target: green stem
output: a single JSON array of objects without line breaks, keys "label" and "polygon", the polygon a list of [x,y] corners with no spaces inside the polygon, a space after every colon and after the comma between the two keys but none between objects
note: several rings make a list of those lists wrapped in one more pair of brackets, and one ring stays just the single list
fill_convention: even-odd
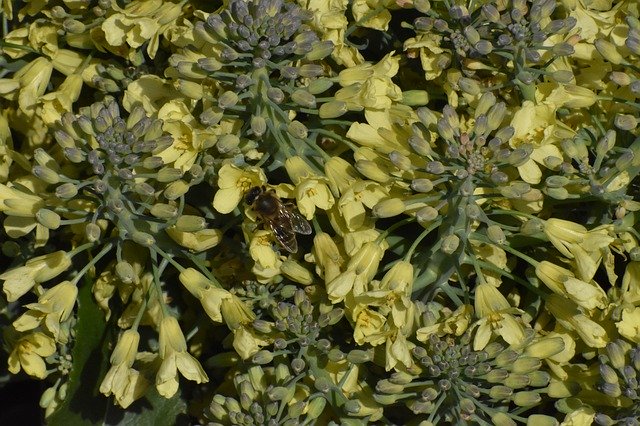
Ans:
[{"label": "green stem", "polygon": [[[103,257],[110,251],[114,244],[110,242],[104,246],[100,252],[93,257],[78,273],[71,281],[72,284],[77,285],[78,282],[90,268],[91,268]],[[78,251],[82,247],[86,247],[95,245],[93,243],[89,243],[84,245],[77,248],[74,252]]]}]

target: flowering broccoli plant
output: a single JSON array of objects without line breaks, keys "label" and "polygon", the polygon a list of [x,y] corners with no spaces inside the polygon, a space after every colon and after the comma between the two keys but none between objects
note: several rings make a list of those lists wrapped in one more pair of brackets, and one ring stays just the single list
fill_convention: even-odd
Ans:
[{"label": "flowering broccoli plant", "polygon": [[328,424],[628,425],[639,422],[640,402],[640,2],[628,0],[484,0],[479,2],[452,0],[62,0],[22,2],[3,0],[0,51],[0,208],[2,364],[0,385],[7,396],[30,379],[37,383],[41,422],[53,424]]}]

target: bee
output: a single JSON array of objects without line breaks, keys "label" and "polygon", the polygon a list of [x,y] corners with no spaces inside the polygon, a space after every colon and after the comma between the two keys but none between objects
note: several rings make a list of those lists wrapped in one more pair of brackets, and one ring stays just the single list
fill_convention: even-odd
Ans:
[{"label": "bee", "polygon": [[265,186],[255,186],[250,189],[246,196],[246,203],[251,206],[263,223],[267,225],[274,235],[279,245],[291,253],[296,253],[298,248],[296,237],[295,233],[306,235],[311,234],[312,229],[309,223],[300,213],[295,210],[293,205],[283,203],[272,188],[267,190]]}]

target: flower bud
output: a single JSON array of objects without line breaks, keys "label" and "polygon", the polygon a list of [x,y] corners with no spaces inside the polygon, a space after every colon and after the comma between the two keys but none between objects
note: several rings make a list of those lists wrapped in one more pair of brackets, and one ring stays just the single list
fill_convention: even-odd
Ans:
[{"label": "flower bud", "polygon": [[386,218],[396,216],[403,213],[405,210],[405,204],[401,199],[397,198],[391,198],[387,199],[384,199],[378,202],[372,209],[372,213],[374,217],[382,218]]},{"label": "flower bud", "polygon": [[38,222],[47,228],[53,230],[59,228],[61,221],[60,216],[56,213],[50,210],[46,209],[41,209],[36,212],[35,217]]},{"label": "flower bud", "polygon": [[145,232],[139,231],[134,231],[131,237],[132,240],[137,243],[144,247],[149,247],[153,246],[156,242],[155,238],[151,235]]},{"label": "flower bud", "polygon": [[267,124],[265,118],[261,116],[257,116],[253,115],[251,118],[250,123],[250,127],[252,131],[252,133],[256,136],[261,136],[266,133],[267,128]]},{"label": "flower bud", "polygon": [[513,396],[513,402],[517,405],[521,407],[528,407],[536,405],[540,403],[541,397],[539,393],[534,391],[524,391],[518,392]]},{"label": "flower bud", "polygon": [[603,39],[596,39],[594,44],[599,53],[604,57],[604,59],[614,64],[619,65],[625,61],[621,54],[617,51],[616,46],[609,42]]},{"label": "flower bud", "polygon": [[310,93],[306,90],[302,89],[298,89],[291,94],[291,100],[297,104],[306,108],[316,108],[316,100],[315,96]]},{"label": "flower bud", "polygon": [[177,216],[178,212],[178,208],[174,205],[161,203],[156,203],[151,207],[150,213],[155,217],[163,219],[171,219]]},{"label": "flower bud", "polygon": [[339,117],[344,114],[348,111],[347,104],[343,101],[330,101],[321,105],[319,109],[319,117],[325,119],[335,118]]},{"label": "flower bud", "polygon": [[310,285],[313,281],[313,276],[309,270],[304,267],[294,260],[286,259],[281,265],[280,269],[282,273],[290,279],[301,284],[306,285]]},{"label": "flower bud", "polygon": [[166,167],[160,170],[159,169],[156,179],[159,182],[163,183],[167,183],[175,181],[181,178],[183,173],[180,169],[170,167]]},{"label": "flower bud", "polygon": [[452,254],[456,251],[459,246],[460,242],[460,238],[456,235],[455,234],[451,234],[451,235],[446,236],[443,241],[441,246],[442,250],[445,254]]}]

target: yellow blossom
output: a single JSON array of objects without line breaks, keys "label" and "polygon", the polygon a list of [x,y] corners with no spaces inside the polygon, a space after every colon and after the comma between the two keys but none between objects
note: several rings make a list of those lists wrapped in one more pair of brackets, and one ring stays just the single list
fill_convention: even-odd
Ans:
[{"label": "yellow blossom", "polygon": [[325,283],[332,281],[335,277],[339,275],[341,271],[341,267],[344,262],[344,260],[335,242],[329,234],[322,232],[315,234],[312,252],[304,257],[306,261],[314,261],[316,264],[316,273],[325,280]]},{"label": "yellow blossom", "polygon": [[170,398],[178,391],[178,372],[180,372],[184,377],[197,383],[203,383],[208,382],[208,377],[197,360],[187,352],[187,346],[184,336],[176,318],[171,316],[167,316],[160,322],[159,345],[159,355],[162,362],[156,376],[156,387],[159,394],[166,398]]},{"label": "yellow blossom", "polygon": [[56,340],[62,343],[66,343],[68,339],[67,332],[60,327],[70,316],[75,305],[78,290],[75,284],[68,281],[63,282],[47,290],[38,298],[38,302],[25,305],[29,310],[13,322],[14,328],[19,331],[26,331],[34,329],[42,324],[54,336]]},{"label": "yellow blossom", "polygon": [[179,278],[180,282],[185,286],[190,293],[200,300],[205,311],[210,318],[216,322],[222,322],[223,318],[222,313],[222,306],[224,301],[231,299],[233,295],[228,291],[213,285],[209,279],[193,268],[187,268],[180,273]]},{"label": "yellow blossom", "polygon": [[415,345],[408,341],[407,341],[405,335],[398,330],[397,329],[395,334],[386,340],[385,356],[385,367],[386,371],[390,371],[400,364],[409,369],[413,364],[413,359],[410,351]]},{"label": "yellow blossom", "polygon": [[545,306],[553,316],[558,324],[569,330],[575,331],[588,346],[594,348],[604,348],[609,340],[605,329],[599,324],[591,319],[580,310],[576,303],[569,299],[555,294],[551,294],[547,298]]},{"label": "yellow blossom", "polygon": [[334,278],[331,282],[327,283],[326,290],[330,300],[334,304],[340,302],[351,292],[356,295],[365,291],[369,282],[375,275],[377,271],[379,263],[384,253],[384,247],[380,244],[375,242],[371,242],[365,244],[348,262],[346,270]]},{"label": "yellow blossom", "polygon": [[329,184],[332,191],[336,197],[345,192],[351,187],[351,185],[359,179],[359,174],[352,165],[345,160],[339,157],[333,157],[325,162],[324,168],[325,174],[329,180]]},{"label": "yellow blossom", "polygon": [[604,309],[608,302],[608,298],[603,289],[594,282],[586,282],[576,278],[572,272],[566,269],[547,261],[542,261],[535,268],[536,276],[556,294],[563,295],[570,298],[575,302],[586,309],[590,310],[596,308]]},{"label": "yellow blossom", "polygon": [[9,302],[15,301],[24,295],[35,285],[50,280],[66,270],[71,266],[71,259],[65,251],[58,251],[33,258],[27,261],[24,266],[11,269],[0,275],[0,280],[4,280],[3,289]]},{"label": "yellow blossom", "polygon": [[354,330],[353,334],[355,342],[360,345],[364,345],[366,343],[376,346],[385,343],[391,332],[384,316],[374,310],[364,307],[357,306],[352,315],[354,322]]},{"label": "yellow blossom", "polygon": [[435,334],[440,335],[451,334],[456,336],[460,336],[467,330],[473,314],[473,308],[469,305],[463,305],[459,307],[452,313],[444,318],[444,321],[433,324],[427,325],[416,330],[416,337],[419,341],[426,342],[431,334]]},{"label": "yellow blossom", "polygon": [[576,244],[581,244],[586,237],[587,229],[583,226],[574,222],[561,219],[551,218],[546,221],[544,227],[544,233],[555,248],[568,258],[574,258],[573,254],[570,251],[571,245]]},{"label": "yellow blossom", "polygon": [[374,182],[360,180],[354,183],[342,196],[338,201],[337,206],[344,219],[348,230],[353,231],[357,230],[365,224],[367,217],[365,207],[370,209],[382,199],[386,197],[388,194],[384,187]]},{"label": "yellow blossom", "polygon": [[130,329],[123,332],[119,338],[110,358],[111,367],[105,376],[100,386],[100,392],[106,396],[114,395],[115,402],[123,408],[127,408],[132,403],[143,396],[148,386],[147,380],[136,370],[131,368],[136,358],[140,338],[139,334],[136,330]]},{"label": "yellow blossom", "polygon": [[255,329],[251,326],[242,326],[236,329],[233,329],[233,347],[242,359],[248,359],[264,347],[272,343],[271,339],[266,338],[264,335],[257,333]]},{"label": "yellow blossom", "polygon": [[219,171],[219,176],[218,185],[220,189],[216,192],[213,203],[213,207],[220,213],[230,213],[239,204],[243,197],[249,189],[255,186],[260,186],[266,184],[266,177],[261,169],[254,167],[249,167],[241,169],[231,164],[224,164]]},{"label": "yellow blossom", "polygon": [[169,237],[178,244],[194,252],[202,252],[218,245],[222,239],[222,232],[218,229],[204,229],[192,232],[188,232],[180,231],[174,227],[170,227],[165,230]]},{"label": "yellow blossom", "polygon": [[533,149],[528,159],[521,165],[517,167],[521,177],[525,182],[533,184],[540,183],[542,172],[538,164],[544,164],[545,158],[550,157],[562,158],[562,154],[556,144],[560,142],[561,136],[570,137],[574,132],[564,126],[561,122],[557,122],[555,108],[550,103],[535,104],[531,101],[524,101],[522,106],[516,110],[510,124],[514,129],[514,134],[509,143],[515,148],[523,144],[530,144]]},{"label": "yellow blossom", "polygon": [[507,300],[492,284],[482,283],[476,287],[475,302],[475,306],[476,314],[479,319],[477,323],[478,329],[475,336],[473,345],[475,350],[481,350],[487,345],[494,334],[500,335],[509,345],[516,345],[523,341],[524,337],[524,329],[522,324],[511,314],[520,313],[520,310],[510,306]]},{"label": "yellow blossom", "polygon": [[339,76],[339,81],[342,88],[335,93],[335,100],[346,102],[348,110],[360,111],[364,109],[383,110],[390,108],[393,102],[399,102],[403,99],[401,89],[390,79],[397,74],[399,67],[399,57],[393,57],[393,51],[374,65],[366,63],[343,70]]},{"label": "yellow blossom", "polygon": [[616,327],[621,335],[630,341],[640,344],[640,307],[625,307],[622,311],[620,321],[616,322]]},{"label": "yellow blossom", "polygon": [[53,355],[56,351],[56,347],[54,339],[40,332],[35,332],[22,337],[17,341],[10,354],[8,360],[8,369],[11,373],[16,374],[22,369],[29,375],[41,379],[47,377],[46,365],[43,358]]},{"label": "yellow blossom", "polygon": [[197,120],[192,116],[187,105],[181,100],[172,100],[163,105],[158,112],[158,118],[163,120],[163,130],[172,136],[173,143],[163,151],[157,154],[163,161],[164,165],[170,165],[184,172],[188,171],[194,164],[199,153],[214,145],[217,136],[203,129],[198,128]]}]

